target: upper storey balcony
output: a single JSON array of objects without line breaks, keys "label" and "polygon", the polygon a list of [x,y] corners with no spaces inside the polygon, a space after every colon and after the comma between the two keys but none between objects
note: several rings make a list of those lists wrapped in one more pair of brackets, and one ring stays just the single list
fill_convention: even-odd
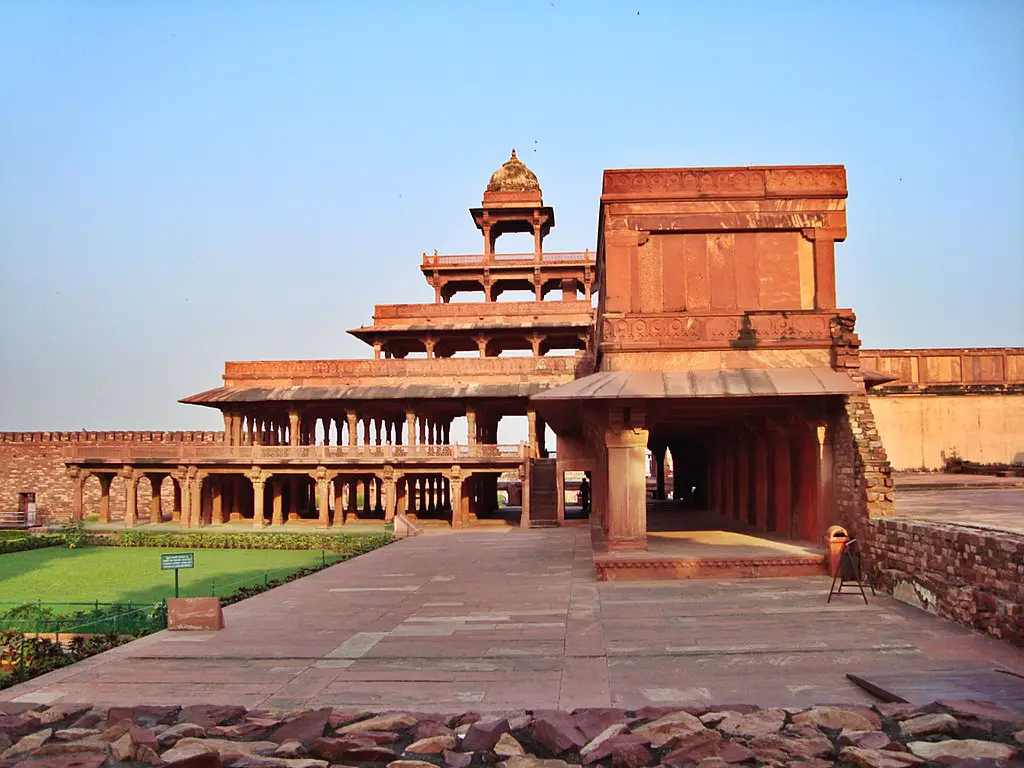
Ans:
[{"label": "upper storey balcony", "polygon": [[571,300],[581,297],[589,301],[595,286],[596,272],[596,253],[588,249],[583,251],[561,252],[459,254],[423,254],[421,270],[428,283],[435,288],[435,303],[448,303],[456,293],[467,291],[483,292],[486,303],[496,301],[504,291],[519,290],[531,291],[536,301],[541,301],[553,291],[561,291],[563,300]]}]

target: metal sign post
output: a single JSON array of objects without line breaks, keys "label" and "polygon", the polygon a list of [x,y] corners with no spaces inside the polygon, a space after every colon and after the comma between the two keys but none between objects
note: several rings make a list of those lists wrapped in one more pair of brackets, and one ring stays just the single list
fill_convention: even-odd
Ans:
[{"label": "metal sign post", "polygon": [[175,578],[175,598],[179,598],[179,577],[178,570],[184,568],[194,568],[194,553],[189,552],[187,553],[173,553],[161,555],[161,570],[174,570]]}]

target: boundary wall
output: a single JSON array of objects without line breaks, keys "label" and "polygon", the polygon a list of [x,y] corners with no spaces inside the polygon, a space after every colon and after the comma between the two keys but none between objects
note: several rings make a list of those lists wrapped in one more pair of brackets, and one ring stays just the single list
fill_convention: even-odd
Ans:
[{"label": "boundary wall", "polygon": [[[82,431],[78,432],[0,432],[0,511],[18,511],[22,493],[34,493],[38,519],[49,522],[62,521],[71,518],[73,484],[62,459],[62,451],[70,444],[120,444],[190,442],[213,443],[223,442],[223,432],[211,431]],[[111,519],[122,518],[125,507],[124,482],[115,478],[110,490]],[[99,507],[100,488],[98,479],[91,477],[85,482],[83,501],[87,516]],[[138,510],[147,510],[153,490],[146,480],[138,484]],[[173,482],[164,481],[160,490],[165,511],[173,509]]]},{"label": "boundary wall", "polygon": [[898,599],[930,612],[1001,639],[1015,646],[1024,648],[1024,534],[949,523],[940,523],[891,517],[867,520],[865,554],[871,580]]}]

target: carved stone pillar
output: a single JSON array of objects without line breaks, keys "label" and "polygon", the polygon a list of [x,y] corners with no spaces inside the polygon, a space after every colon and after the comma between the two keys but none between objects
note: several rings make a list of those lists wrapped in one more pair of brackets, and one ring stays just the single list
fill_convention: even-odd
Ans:
[{"label": "carved stone pillar", "polygon": [[191,526],[200,527],[203,525],[203,501],[202,497],[203,483],[205,475],[201,473],[194,467],[190,467],[189,471],[192,478],[192,492],[190,496],[190,510],[189,514]]},{"label": "carved stone pillar", "polygon": [[794,438],[797,443],[798,464],[795,468],[797,481],[797,494],[796,505],[798,512],[797,530],[793,534],[798,538],[808,541],[814,541],[818,525],[818,517],[820,449],[815,426],[804,422],[797,425],[794,431]]},{"label": "carved stone pillar", "polygon": [[737,466],[736,470],[737,482],[737,519],[745,523],[750,522],[752,506],[751,499],[751,454],[749,436],[745,431],[741,431],[738,436],[737,449]]},{"label": "carved stone pillar", "polygon": [[165,475],[161,474],[149,474],[148,478],[150,482],[151,494],[149,516],[151,524],[162,522],[162,502],[161,491],[162,485]]},{"label": "carved stone pillar", "polygon": [[182,481],[180,476],[176,475],[172,475],[172,511],[171,522],[180,522],[182,510]]},{"label": "carved stone pillar", "polygon": [[528,438],[530,454],[531,458],[538,458],[538,448],[537,421],[536,412],[531,408],[527,409],[528,429]]},{"label": "carved stone pillar", "polygon": [[385,522],[391,523],[397,510],[396,504],[397,498],[397,484],[393,467],[388,466],[383,468],[383,488],[384,516]]},{"label": "carved stone pillar", "polygon": [[528,458],[525,463],[518,468],[518,475],[521,482],[522,501],[521,506],[521,513],[520,528],[530,528],[531,500],[530,473],[530,461]]},{"label": "carved stone pillar", "polygon": [[782,430],[777,430],[771,435],[772,449],[772,469],[774,476],[774,497],[773,501],[775,530],[779,534],[787,537],[791,535],[792,505],[791,488],[792,484],[790,460],[791,452],[788,433]]},{"label": "carved stone pillar", "polygon": [[451,523],[453,529],[461,529],[463,526],[463,495],[462,490],[463,480],[460,466],[454,465],[449,472],[448,477],[450,488],[452,516]]},{"label": "carved stone pillar", "polygon": [[416,444],[416,417],[413,411],[407,409],[406,414],[406,436],[405,440],[406,444],[411,446]]},{"label": "carved stone pillar", "polygon": [[344,479],[336,476],[333,481],[334,499],[334,507],[332,519],[332,526],[344,525]]},{"label": "carved stone pillar", "polygon": [[357,425],[357,416],[355,412],[351,411],[347,411],[346,414],[348,433],[348,442],[349,446],[355,446],[357,443],[358,432]]},{"label": "carved stone pillar", "polygon": [[223,488],[220,476],[211,476],[210,481],[212,485],[212,509],[211,520],[212,524],[217,525],[223,524],[224,520],[223,499]]},{"label": "carved stone pillar", "polygon": [[134,527],[137,523],[137,494],[138,478],[133,469],[129,467],[125,467],[120,475],[124,480],[126,500],[124,522],[127,527]]},{"label": "carved stone pillar", "polygon": [[628,416],[623,409],[613,409],[609,415],[609,423],[605,433],[605,444],[607,453],[608,497],[608,548],[613,551],[646,550],[646,452],[649,436],[643,412],[638,409],[629,409]]},{"label": "carved stone pillar", "polygon": [[284,521],[283,502],[283,479],[280,477],[271,477],[266,480],[271,484],[272,508],[272,516],[271,525],[276,526],[283,525]]},{"label": "carved stone pillar", "polygon": [[656,487],[655,494],[655,498],[659,500],[666,500],[665,470],[666,446],[660,445],[653,448],[652,455],[655,465]]},{"label": "carved stone pillar", "polygon": [[79,467],[73,466],[68,468],[68,473],[72,481],[73,486],[72,507],[72,516],[75,521],[81,521],[84,516],[83,506],[84,486],[85,480],[89,474]]},{"label": "carved stone pillar", "polygon": [[474,409],[467,409],[466,413],[467,425],[467,434],[468,446],[471,448],[475,447],[477,440],[477,434],[476,413]]},{"label": "carved stone pillar", "polygon": [[316,481],[316,493],[318,516],[318,527],[325,528],[329,527],[330,523],[329,497],[330,487],[330,483],[326,467],[321,466],[310,476]]},{"label": "carved stone pillar", "polygon": [[264,494],[266,477],[262,471],[258,466],[254,466],[248,475],[252,485],[254,497],[254,507],[253,526],[257,528],[261,528],[265,525],[264,504]]},{"label": "carved stone pillar", "polygon": [[766,531],[768,527],[768,509],[769,505],[768,490],[768,458],[765,437],[760,431],[752,435],[753,451],[753,488],[754,494],[753,505],[754,521],[759,528]]},{"label": "carved stone pillar", "polygon": [[357,490],[358,479],[355,477],[351,477],[346,480],[348,493],[346,516],[346,523],[350,523],[354,521],[358,521],[357,498]]}]

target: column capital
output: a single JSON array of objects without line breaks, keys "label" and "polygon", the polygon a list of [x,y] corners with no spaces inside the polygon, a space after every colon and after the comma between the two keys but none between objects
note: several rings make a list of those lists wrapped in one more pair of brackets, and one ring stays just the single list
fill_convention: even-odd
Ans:
[{"label": "column capital", "polygon": [[609,429],[605,435],[605,445],[609,448],[617,447],[626,448],[647,447],[649,436],[648,430],[641,428],[626,428],[619,430],[615,430]]},{"label": "column capital", "polygon": [[254,485],[261,485],[265,483],[268,478],[266,473],[258,466],[253,466],[246,475]]}]

